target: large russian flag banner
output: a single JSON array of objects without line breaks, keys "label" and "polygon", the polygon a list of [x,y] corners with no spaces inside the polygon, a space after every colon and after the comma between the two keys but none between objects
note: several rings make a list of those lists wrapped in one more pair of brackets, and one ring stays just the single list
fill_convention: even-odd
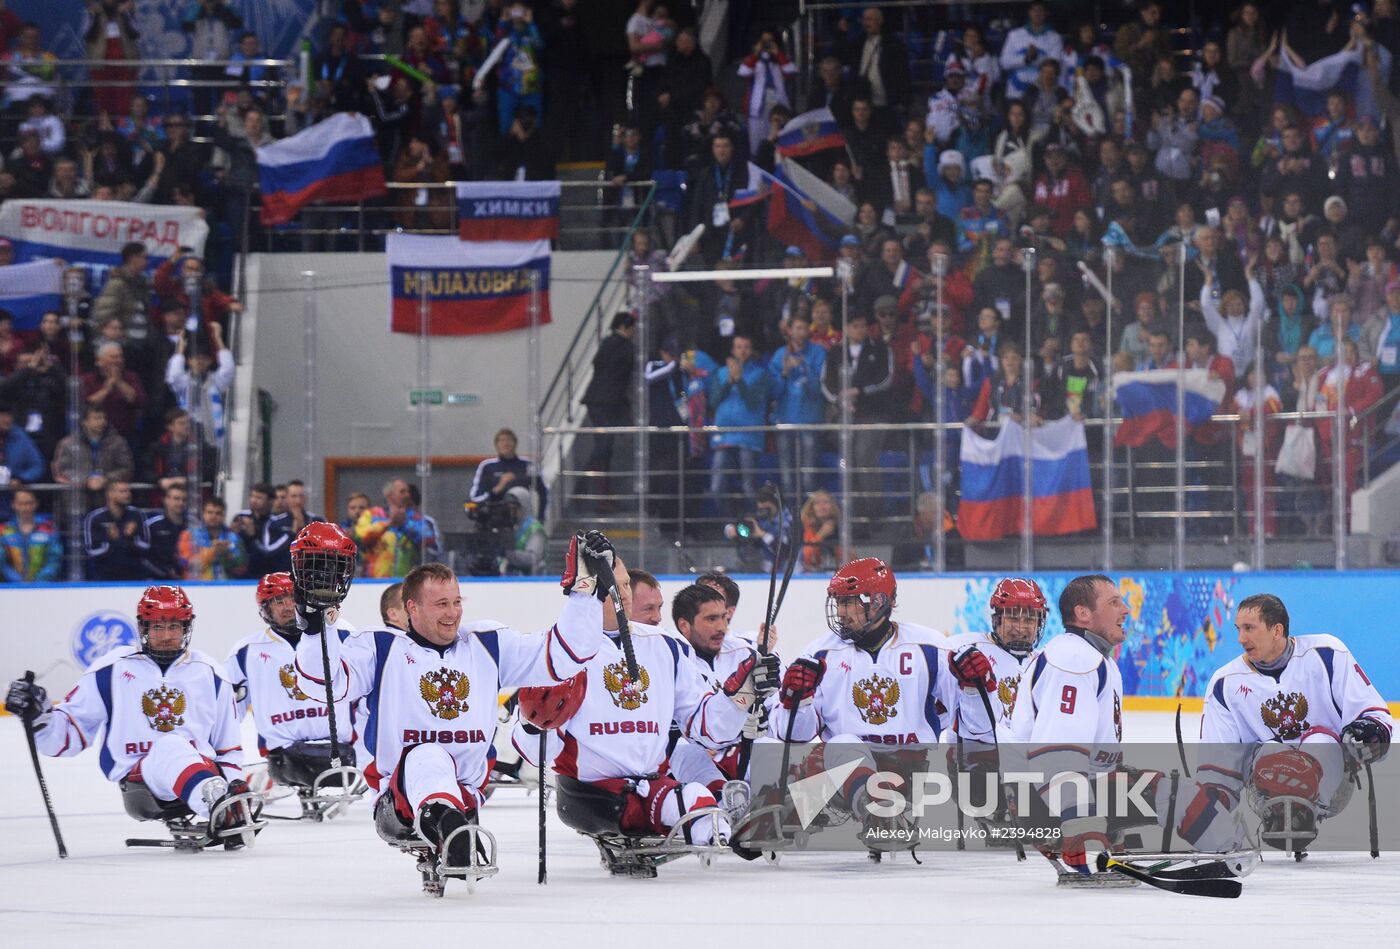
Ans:
[{"label": "large russian flag banner", "polygon": [[[1176,368],[1116,373],[1113,378],[1113,393],[1120,417],[1115,434],[1115,444],[1119,447],[1140,447],[1155,438],[1165,447],[1174,448],[1176,443],[1175,433],[1176,393],[1178,374]],[[1207,369],[1188,369],[1185,373],[1185,415],[1188,428],[1205,422],[1215,413],[1226,394],[1226,384],[1217,377],[1212,378]]]},{"label": "large russian flag banner", "polygon": [[387,191],[381,160],[375,144],[373,128],[365,116],[355,113],[338,113],[296,134],[257,151],[261,195],[261,221],[268,225],[282,224],[292,219],[307,203],[340,201],[351,202],[384,195]]},{"label": "large russian flag banner", "polygon": [[393,233],[388,235],[386,247],[390,273],[389,319],[391,331],[418,334],[420,327],[420,302],[425,292],[429,309],[428,332],[433,335],[465,335],[522,329],[530,324],[531,273],[539,274],[540,324],[550,323],[549,294],[550,249],[548,241],[465,243],[452,236],[427,236]]},{"label": "large russian flag banner", "polygon": [[[969,428],[963,428],[961,443],[961,497],[956,525],[963,539],[978,541],[995,540],[1021,532],[1024,488],[1023,427],[1008,420],[994,439],[985,439]],[[1033,532],[1040,536],[1062,535],[1095,529],[1097,523],[1090,480],[1087,446],[1083,422],[1067,417],[1041,425],[1032,431]]]},{"label": "large russian flag banner", "polygon": [[61,309],[61,287],[63,268],[58,261],[51,259],[0,267],[0,308],[9,312],[14,318],[14,328],[20,330],[37,329],[43,313]]},{"label": "large russian flag banner", "polygon": [[831,111],[825,107],[798,114],[788,122],[780,132],[776,147],[777,153],[784,156],[803,156],[833,148],[844,148],[847,144]]},{"label": "large russian flag banner", "polygon": [[527,241],[556,239],[559,234],[560,181],[494,181],[462,182],[457,184],[457,201],[460,239],[466,241]]},{"label": "large russian flag banner", "polygon": [[834,215],[799,189],[786,175],[784,168],[779,168],[776,175],[769,174],[750,161],[748,187],[735,192],[729,203],[730,208],[738,208],[767,201],[767,230],[779,244],[798,246],[811,262],[834,259],[839,247],[839,238],[846,227]]}]

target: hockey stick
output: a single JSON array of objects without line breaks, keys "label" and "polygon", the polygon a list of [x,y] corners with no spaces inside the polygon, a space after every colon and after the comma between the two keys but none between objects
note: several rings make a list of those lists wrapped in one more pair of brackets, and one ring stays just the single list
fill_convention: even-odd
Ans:
[{"label": "hockey stick", "polygon": [[1380,856],[1378,834],[1377,802],[1374,779],[1369,759],[1364,766],[1367,774],[1370,857],[1376,859]]},{"label": "hockey stick", "polygon": [[327,638],[335,632],[325,628],[325,611],[321,610],[320,614],[322,626],[321,639],[321,653],[326,695],[327,713],[330,735],[331,769],[339,769],[342,765],[339,746],[332,678]]},{"label": "hockey stick", "polygon": [[[1000,750],[996,727],[997,718],[994,713],[992,705],[985,682],[979,680],[977,684],[977,690],[990,726],[993,746],[996,754],[998,774],[1000,774]],[[1016,838],[1015,850],[1019,861],[1024,861],[1026,858],[1024,846],[1020,840]],[[999,798],[998,802],[1000,806],[1000,792],[998,792]]]},{"label": "hockey stick", "polygon": [[[798,518],[792,522],[786,550],[788,557],[784,570],[784,576],[775,601],[773,593],[773,583],[770,579],[769,599],[768,608],[765,614],[765,624],[760,633],[758,648],[761,655],[770,655],[772,651],[768,644],[801,550],[800,537],[801,523]],[[754,738],[745,735],[741,740],[736,775],[740,780],[746,780]],[[777,552],[784,549],[781,536],[775,552],[773,579],[776,580]]]},{"label": "hockey stick", "polygon": [[546,808],[545,761],[547,754],[547,731],[541,729],[539,737],[538,762],[538,837],[539,843],[537,884],[547,884],[546,839]]},{"label": "hockey stick", "polygon": [[1175,732],[1179,756],[1182,764],[1184,777],[1190,779],[1192,776],[1187,760],[1185,751],[1181,721],[1182,705],[1183,704],[1179,703],[1176,711],[1175,722]]},{"label": "hockey stick", "polygon": [[[783,517],[785,511],[780,490],[770,482],[764,486],[764,490],[771,490],[778,507],[778,524],[779,528],[774,547],[770,572],[770,581],[768,586],[767,599],[764,616],[766,624],[771,624],[774,611],[774,601],[777,583],[778,569],[780,558],[786,538],[785,533],[782,529]],[[759,648],[766,655],[768,651],[760,641]]]},{"label": "hockey stick", "polygon": [[1165,891],[1186,895],[1230,899],[1238,898],[1242,891],[1242,883],[1233,879],[1181,879],[1163,878],[1115,859],[1106,852],[1100,852],[1097,859],[1097,865],[1100,872],[1116,872]]},{"label": "hockey stick", "polygon": [[[61,833],[49,791],[42,770],[36,743],[32,721],[27,718],[21,718],[35,773],[54,836],[60,858],[65,859],[68,855]],[[32,685],[36,679],[33,671],[26,671],[23,681]],[[1374,794],[1372,794],[1372,804],[1373,826],[1374,828]]]}]

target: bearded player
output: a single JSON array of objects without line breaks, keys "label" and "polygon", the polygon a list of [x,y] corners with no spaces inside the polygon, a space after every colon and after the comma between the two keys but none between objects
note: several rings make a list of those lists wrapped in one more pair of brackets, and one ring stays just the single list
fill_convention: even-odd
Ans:
[{"label": "bearded player", "polygon": [[[666,770],[668,737],[673,723],[684,737],[706,748],[722,748],[736,740],[751,710],[776,689],[779,671],[775,657],[747,656],[716,688],[707,682],[679,638],[647,625],[629,627],[638,673],[636,681],[629,675],[614,607],[605,603],[601,627],[607,638],[580,677],[547,701],[552,706],[577,707],[557,731],[561,744],[553,765],[559,776],[559,812],[565,822],[585,832],[641,836],[664,835],[682,821],[683,815],[718,805],[706,785],[681,781]],[[688,843],[703,845],[727,841],[729,828],[725,818],[692,820],[681,828]],[[615,557],[611,569],[624,611],[630,603],[630,584],[625,565]],[[704,595],[722,615],[723,600],[708,592]],[[521,752],[530,755],[529,743],[521,742]]]},{"label": "bearded player", "polygon": [[59,704],[51,706],[43,688],[25,679],[11,683],[5,709],[33,724],[38,750],[53,757],[69,757],[97,744],[101,768],[108,779],[119,784],[127,813],[138,820],[171,820],[192,815],[209,822],[209,843],[223,842],[227,849],[238,849],[251,840],[247,787],[242,778],[242,753],[233,687],[214,658],[189,647],[195,615],[191,602],[181,587],[153,586],[144,591],[135,609],[141,644],[117,647],[101,657]]},{"label": "bearded player", "polygon": [[1338,813],[1349,797],[1350,773],[1386,756],[1394,724],[1388,707],[1356,659],[1338,638],[1324,634],[1292,636],[1287,608],[1277,596],[1258,593],[1239,602],[1235,622],[1243,653],[1216,672],[1208,683],[1200,736],[1218,759],[1201,764],[1201,777],[1215,782],[1223,807],[1236,803],[1243,788],[1262,820],[1261,837],[1265,843],[1298,854],[1316,837],[1318,821]]},{"label": "bearded player", "polygon": [[570,547],[563,583],[567,599],[556,626],[542,633],[525,634],[504,628],[463,627],[461,590],[455,574],[443,564],[431,563],[412,569],[403,581],[402,595],[408,622],[406,631],[374,630],[346,639],[324,635],[324,611],[348,592],[355,553],[354,543],[334,524],[309,524],[292,548],[295,595],[303,633],[296,649],[297,686],[310,697],[326,695],[325,664],[331,668],[331,686],[337,705],[367,697],[366,746],[375,759],[365,775],[376,791],[375,820],[382,834],[393,841],[409,828],[435,849],[443,876],[466,876],[485,865],[477,858],[475,826],[491,764],[500,689],[558,683],[580,671],[603,643],[595,570],[612,545],[596,531],[585,544],[576,537]]},{"label": "bearded player", "polygon": [[[226,677],[236,685],[238,701],[237,716],[240,721],[251,707],[258,734],[259,750],[267,759],[270,778],[285,786],[302,789],[314,788],[318,777],[332,767],[328,712],[322,689],[319,700],[297,686],[294,651],[303,634],[297,624],[293,579],[288,572],[266,574],[256,586],[255,597],[264,628],[236,644],[226,663]],[[355,766],[351,704],[338,701],[335,716],[342,765]],[[350,634],[339,630],[342,641]]]}]

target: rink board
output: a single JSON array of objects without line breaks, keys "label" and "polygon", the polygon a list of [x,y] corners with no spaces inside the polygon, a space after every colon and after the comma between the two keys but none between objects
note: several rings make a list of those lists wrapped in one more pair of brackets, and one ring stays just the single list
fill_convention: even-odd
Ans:
[{"label": "rink board", "polygon": [[[1345,641],[1385,698],[1400,699],[1400,654],[1393,625],[1381,619],[1400,598],[1400,572],[1361,571],[1344,573],[1308,572],[1217,573],[1138,572],[1114,574],[1130,610],[1130,633],[1118,656],[1126,695],[1141,698],[1138,709],[1175,708],[1175,696],[1201,697],[1211,674],[1239,653],[1233,623],[1236,603],[1254,593],[1279,594],[1290,609],[1293,633],[1333,633]],[[143,584],[0,586],[5,624],[5,677],[32,668],[51,690],[65,690],[87,664],[115,644],[134,640],[134,605]],[[896,617],[952,633],[986,629],[988,599],[997,575],[901,576]],[[552,624],[562,603],[557,582],[547,580],[490,580],[464,579],[465,619],[491,619],[521,630],[541,630]],[[197,614],[194,646],[220,658],[258,626],[253,583],[188,583]],[[778,622],[780,655],[791,659],[826,632],[824,578],[795,578]],[[342,619],[358,629],[378,624],[378,601],[386,581],[359,580],[353,585]],[[742,633],[758,627],[767,593],[767,577],[737,577],[743,594],[733,627]],[[1072,573],[1036,574],[1052,606],[1047,637],[1062,631],[1054,605]],[[661,578],[666,601],[690,578],[677,576]]]}]

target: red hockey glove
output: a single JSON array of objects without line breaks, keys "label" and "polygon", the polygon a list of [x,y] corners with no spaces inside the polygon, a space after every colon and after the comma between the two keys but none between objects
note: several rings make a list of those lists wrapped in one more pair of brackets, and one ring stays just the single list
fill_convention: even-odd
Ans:
[{"label": "red hockey glove", "polygon": [[781,704],[785,709],[794,710],[809,704],[824,673],[825,663],[803,657],[793,662],[788,668],[783,678],[780,695]]},{"label": "red hockey glove", "polygon": [[949,668],[962,688],[977,690],[980,682],[989,694],[995,691],[998,683],[989,659],[973,645],[968,645],[949,655]]}]

